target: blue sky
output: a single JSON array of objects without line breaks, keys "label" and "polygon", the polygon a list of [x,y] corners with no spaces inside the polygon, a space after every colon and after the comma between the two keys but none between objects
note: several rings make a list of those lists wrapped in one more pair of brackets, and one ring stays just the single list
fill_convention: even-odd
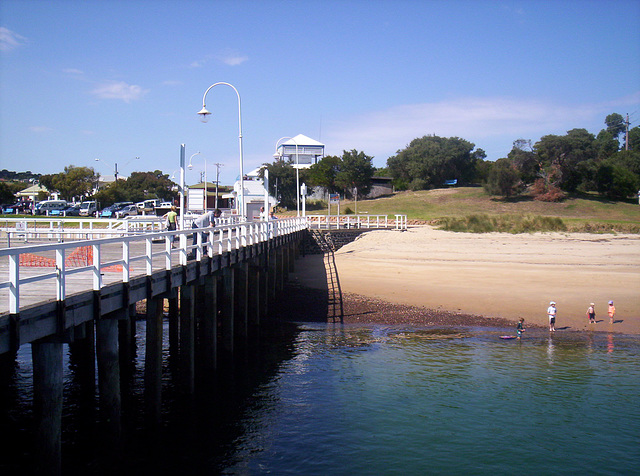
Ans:
[{"label": "blue sky", "polygon": [[574,128],[584,128],[597,135],[607,114],[630,114],[632,127],[640,124],[640,0],[569,1],[309,0],[288,1],[68,0],[45,1],[3,0],[0,4],[0,169],[57,174],[67,165],[90,166],[106,176],[117,162],[120,174],[159,169],[170,175],[178,168],[180,143],[186,143],[187,158],[197,151],[193,171],[187,173],[187,183],[195,183],[206,161],[210,181],[219,162],[221,183],[232,184],[239,171],[237,97],[230,87],[214,87],[205,101],[213,116],[206,125],[197,120],[205,89],[219,81],[232,83],[241,94],[245,172],[271,160],[279,138],[304,134],[325,144],[327,155],[341,155],[343,150],[356,149],[374,157],[377,168],[416,137],[432,134],[462,137],[485,150],[490,161],[506,156],[517,138],[536,140],[547,134],[563,134]]}]

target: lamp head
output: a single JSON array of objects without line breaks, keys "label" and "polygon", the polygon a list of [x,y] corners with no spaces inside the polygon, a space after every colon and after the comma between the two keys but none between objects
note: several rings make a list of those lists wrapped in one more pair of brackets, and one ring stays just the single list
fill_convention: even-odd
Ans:
[{"label": "lamp head", "polygon": [[204,123],[206,123],[207,122],[209,117],[211,114],[206,108],[203,103],[203,107],[198,113],[199,117],[200,115],[200,120]]}]

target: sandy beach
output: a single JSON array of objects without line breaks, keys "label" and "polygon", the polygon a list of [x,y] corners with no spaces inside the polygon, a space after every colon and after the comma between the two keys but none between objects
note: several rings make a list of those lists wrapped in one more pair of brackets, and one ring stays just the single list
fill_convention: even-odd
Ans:
[{"label": "sandy beach", "polygon": [[[382,230],[368,232],[334,254],[342,292],[400,305],[415,306],[428,310],[506,319],[513,322],[522,316],[529,325],[548,326],[546,310],[551,300],[557,302],[558,314],[556,325],[558,332],[589,329],[600,331],[640,334],[640,235],[542,233],[514,235],[501,233],[473,234],[440,231],[428,226],[412,226],[408,231]],[[326,290],[327,284],[317,266],[324,266],[319,258],[308,255],[291,276],[293,282],[304,287]],[[596,303],[597,324],[589,324],[585,314],[590,302]],[[613,299],[617,311],[614,325],[609,324],[607,302]]]}]

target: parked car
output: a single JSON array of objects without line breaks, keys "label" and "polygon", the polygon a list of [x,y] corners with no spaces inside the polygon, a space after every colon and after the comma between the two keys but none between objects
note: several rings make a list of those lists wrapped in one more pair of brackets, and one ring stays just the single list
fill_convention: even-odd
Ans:
[{"label": "parked car", "polygon": [[91,216],[95,215],[98,210],[97,202],[95,201],[83,201],[80,206],[80,216]]},{"label": "parked car", "polygon": [[51,215],[54,210],[56,214],[60,214],[60,212],[68,207],[68,203],[64,200],[45,200],[47,201],[42,201],[35,205],[34,215]]},{"label": "parked car", "polygon": [[14,214],[18,213],[21,214],[25,213],[29,213],[28,205],[21,202],[13,204],[6,204],[2,205],[2,213],[7,214]]},{"label": "parked car", "polygon": [[123,218],[129,216],[134,216],[139,214],[138,212],[138,208],[135,204],[131,204],[126,206],[120,210],[116,211],[115,214],[116,218]]},{"label": "parked car", "polygon": [[103,209],[100,216],[104,218],[116,218],[116,212],[121,210],[128,205],[134,204],[129,201],[127,202],[117,202]]},{"label": "parked car", "polygon": [[160,205],[160,199],[149,199],[136,204],[138,208],[138,214],[155,214],[155,208]]},{"label": "parked car", "polygon": [[77,204],[73,204],[65,209],[63,213],[66,216],[80,216],[80,208],[81,204],[79,203],[75,203]]}]

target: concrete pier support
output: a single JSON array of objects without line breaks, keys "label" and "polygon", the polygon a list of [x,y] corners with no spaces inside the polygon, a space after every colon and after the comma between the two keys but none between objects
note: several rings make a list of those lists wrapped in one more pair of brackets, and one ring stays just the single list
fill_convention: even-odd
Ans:
[{"label": "concrete pier support", "polygon": [[61,475],[61,430],[63,402],[63,349],[62,342],[52,339],[32,342],[33,377],[34,383],[34,403],[33,407],[36,439],[36,469],[35,474]]}]

